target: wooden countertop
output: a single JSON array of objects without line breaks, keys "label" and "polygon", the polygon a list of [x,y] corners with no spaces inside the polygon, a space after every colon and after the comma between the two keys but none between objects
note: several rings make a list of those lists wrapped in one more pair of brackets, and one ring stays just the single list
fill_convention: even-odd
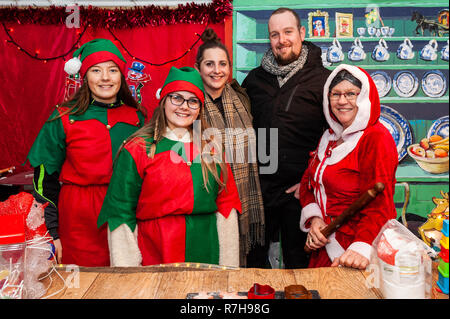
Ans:
[{"label": "wooden countertop", "polygon": [[[185,299],[187,294],[202,291],[209,292],[220,291],[233,292],[248,291],[254,283],[269,285],[278,291],[283,291],[285,286],[297,284],[303,285],[309,290],[317,290],[322,299],[379,299],[383,296],[378,289],[366,287],[366,278],[371,274],[367,272],[343,267],[304,269],[270,269],[248,268],[229,269],[223,267],[199,264],[171,264],[157,266],[128,268],[111,267],[93,268],[86,268],[82,267],[75,269],[63,265],[56,268],[57,272],[53,272],[41,281],[49,288],[44,298],[59,299]],[[436,269],[437,263],[433,263],[433,278],[432,299],[448,299],[448,295],[437,292],[436,287],[437,274]]]},{"label": "wooden countertop", "polygon": [[[184,268],[162,269],[158,267],[122,268],[80,268],[79,272],[68,272],[64,267],[60,267],[59,272],[63,278],[60,279],[56,273],[51,274],[51,285],[45,297],[60,299],[77,299],[81,298],[94,299],[120,299],[125,298],[138,299],[142,298],[155,299],[185,299],[188,293],[203,291],[209,292],[220,291],[236,292],[241,291],[248,291],[254,283],[270,285],[276,290],[283,291],[285,286],[297,284],[301,284],[310,290],[317,290],[322,299],[375,299],[383,297],[376,289],[368,289],[365,285],[365,273],[361,271],[347,268],[285,269],[268,269],[246,268],[231,270]],[[44,284],[49,285],[50,281],[49,277],[43,280]],[[64,285],[63,277],[69,284]]]}]

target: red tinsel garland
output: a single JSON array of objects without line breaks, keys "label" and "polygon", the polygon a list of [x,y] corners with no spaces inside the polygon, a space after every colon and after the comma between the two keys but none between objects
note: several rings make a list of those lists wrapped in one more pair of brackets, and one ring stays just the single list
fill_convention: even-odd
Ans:
[{"label": "red tinsel garland", "polygon": [[[113,8],[115,9],[93,7],[91,6],[86,7],[80,6],[80,23],[84,26],[88,25],[95,28],[103,28],[106,26],[113,29],[118,29],[149,26],[167,25],[181,23],[198,23],[203,24],[208,23],[213,24],[223,22],[226,17],[232,15],[232,7],[231,0],[213,0],[211,4],[199,4],[191,3],[180,5],[175,9],[151,5],[143,7],[123,8]],[[50,25],[65,24],[67,18],[70,13],[66,12],[66,7],[61,7],[51,6],[47,8],[30,7],[25,8],[9,7],[0,8],[0,21],[5,22],[11,22],[21,24],[31,24]]]}]

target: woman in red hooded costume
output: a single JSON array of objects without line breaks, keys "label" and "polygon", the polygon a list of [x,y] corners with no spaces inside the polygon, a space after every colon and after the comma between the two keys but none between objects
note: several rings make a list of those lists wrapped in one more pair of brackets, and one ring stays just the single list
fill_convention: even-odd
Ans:
[{"label": "woman in red hooded costume", "polygon": [[[398,156],[395,143],[390,133],[379,121],[380,111],[380,99],[374,82],[365,70],[354,66],[341,64],[331,74],[325,83],[323,108],[326,119],[330,127],[323,135],[316,150],[312,153],[308,168],[302,178],[300,189],[300,198],[302,209],[300,227],[303,231],[308,232],[307,245],[312,251],[309,267],[344,266],[363,269],[369,264],[371,248],[371,244],[386,221],[396,217],[396,212],[393,199],[395,184],[395,174],[398,163]],[[326,238],[319,232],[377,182],[382,182],[386,187],[374,200],[345,223],[333,234]]]}]

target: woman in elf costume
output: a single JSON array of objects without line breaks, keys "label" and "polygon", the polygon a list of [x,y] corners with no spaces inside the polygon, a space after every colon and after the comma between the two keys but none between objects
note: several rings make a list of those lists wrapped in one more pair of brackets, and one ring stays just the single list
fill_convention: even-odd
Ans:
[{"label": "woman in elf costume", "polygon": [[252,117],[250,113],[250,101],[245,91],[236,80],[228,81],[231,70],[231,61],[227,49],[212,29],[208,28],[202,35],[203,44],[198,48],[195,67],[201,75],[205,89],[205,104],[203,117],[210,126],[218,129],[227,154],[227,160],[230,164],[237,187],[242,205],[242,213],[239,217],[240,243],[240,267],[247,266],[247,256],[251,248],[264,245],[264,211],[256,158],[256,136],[252,124]]},{"label": "woman in elf costume", "polygon": [[233,266],[239,266],[239,238],[237,216],[241,209],[241,205],[230,167],[224,162],[221,150],[204,132],[207,126],[202,117],[204,99],[204,87],[199,73],[194,68],[184,67],[179,69],[172,67],[161,90],[161,99],[150,122],[130,137],[121,150],[116,160],[110,184],[98,221],[98,227],[107,222],[112,266],[133,266],[180,262],[195,262]]},{"label": "woman in elf costume", "polygon": [[124,140],[144,125],[145,111],[133,98],[124,77],[126,61],[119,50],[109,39],[96,39],[86,43],[73,53],[74,58],[65,63],[65,71],[70,74],[79,73],[84,83],[71,99],[56,108],[39,133],[28,155],[28,159],[34,168],[34,195],[38,201],[49,202],[45,212],[46,226],[55,242],[57,261],[66,264],[76,264],[82,266],[109,266],[109,257],[106,228],[97,229],[96,223],[111,176],[113,158]]},{"label": "woman in elf costume", "polygon": [[[383,225],[389,220],[396,217],[396,212],[393,199],[395,184],[395,174],[398,163],[398,156],[395,143],[390,133],[379,120],[380,114],[380,101],[376,86],[368,73],[362,69],[355,66],[341,64],[331,74],[325,83],[323,108],[326,119],[330,127],[322,136],[317,149],[312,153],[308,168],[303,175],[300,187],[300,200],[303,207],[299,227],[308,234],[306,244],[312,251],[309,267],[344,266],[365,269],[369,262],[372,243]],[[365,192],[373,187],[378,182],[382,182],[386,187],[372,202],[353,216],[334,233],[326,239],[319,230],[328,224],[361,196]]]}]

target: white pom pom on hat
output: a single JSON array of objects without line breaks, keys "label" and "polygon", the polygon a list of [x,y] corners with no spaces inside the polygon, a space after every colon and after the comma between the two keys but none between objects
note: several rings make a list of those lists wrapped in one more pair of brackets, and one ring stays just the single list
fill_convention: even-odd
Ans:
[{"label": "white pom pom on hat", "polygon": [[115,44],[111,40],[99,38],[96,38],[84,44],[74,52],[71,59],[65,63],[64,68],[65,72],[72,75],[79,73],[81,78],[83,78],[87,70],[92,66],[96,64],[108,61],[112,61],[117,64],[123,75],[125,71],[126,61],[122,54]]},{"label": "white pom pom on hat", "polygon": [[67,61],[64,66],[64,71],[70,75],[74,75],[78,73],[80,71],[82,64],[82,63],[78,57],[74,57]]},{"label": "white pom pom on hat", "polygon": [[159,88],[156,92],[156,98],[159,100],[161,98],[161,94],[162,88]]}]

